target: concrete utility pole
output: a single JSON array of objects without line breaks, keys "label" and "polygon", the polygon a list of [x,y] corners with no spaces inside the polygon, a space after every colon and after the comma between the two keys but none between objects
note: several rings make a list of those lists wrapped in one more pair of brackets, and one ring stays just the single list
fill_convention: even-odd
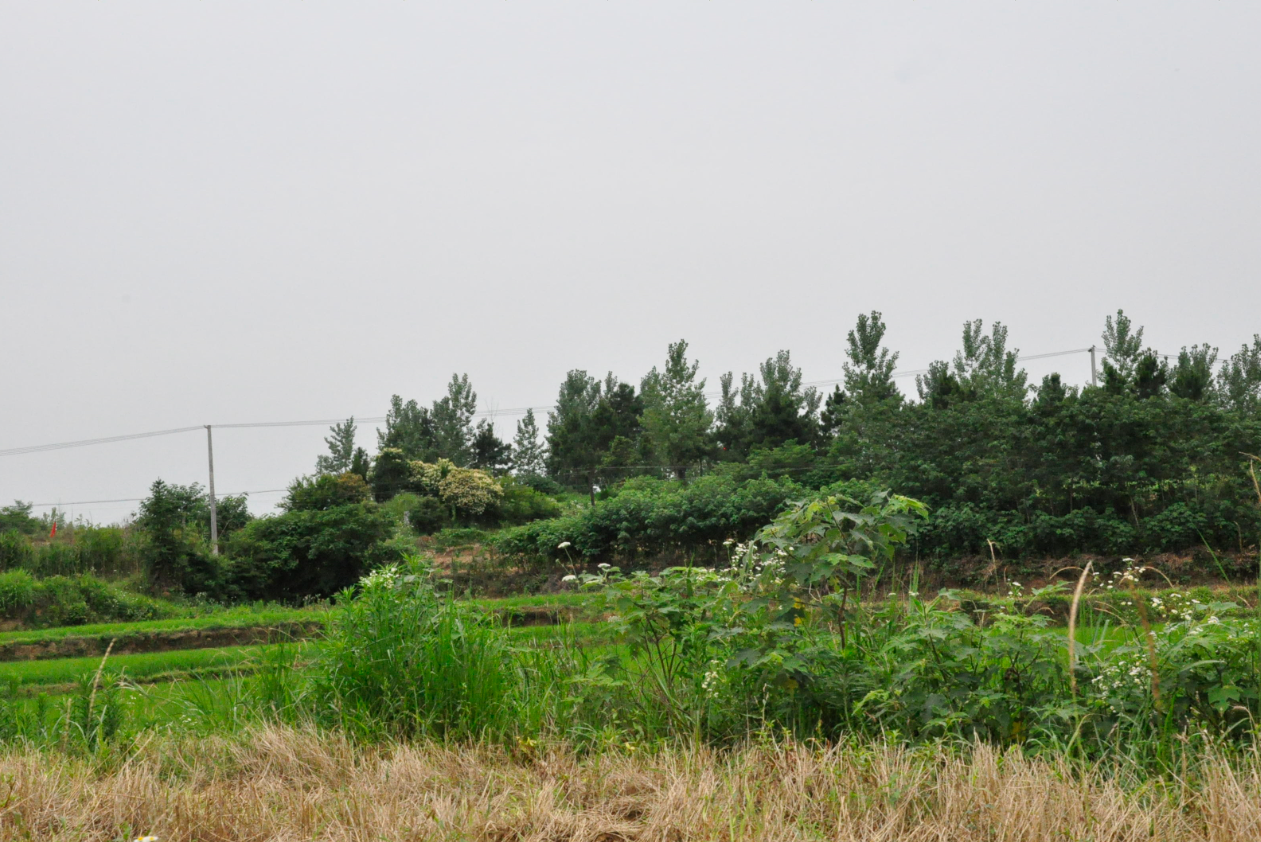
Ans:
[{"label": "concrete utility pole", "polygon": [[209,470],[209,490],[210,524],[211,543],[212,555],[219,555],[217,521],[217,506],[215,492],[213,454],[213,447],[211,425],[206,425],[207,435]]},{"label": "concrete utility pole", "polygon": [[1092,345],[1089,350],[1091,358],[1092,386],[1097,386],[1097,377],[1096,354],[1096,346]]}]

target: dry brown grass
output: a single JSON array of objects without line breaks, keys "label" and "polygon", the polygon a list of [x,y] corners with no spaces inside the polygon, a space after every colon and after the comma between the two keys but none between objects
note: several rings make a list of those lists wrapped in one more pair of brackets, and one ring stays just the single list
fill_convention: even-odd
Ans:
[{"label": "dry brown grass", "polygon": [[0,839],[115,840],[149,832],[168,842],[187,840],[783,840],[794,839],[877,840],[1241,840],[1261,839],[1261,766],[1206,759],[1194,770],[1196,781],[1125,784],[1100,773],[1074,774],[1067,768],[981,748],[962,756],[879,747],[771,746],[726,753],[683,749],[651,755],[612,753],[581,759],[562,751],[516,758],[495,749],[446,749],[431,745],[365,749],[312,733],[273,729],[257,732],[249,742],[209,741],[146,748],[120,767],[100,772],[83,763],[33,751],[0,756]]}]

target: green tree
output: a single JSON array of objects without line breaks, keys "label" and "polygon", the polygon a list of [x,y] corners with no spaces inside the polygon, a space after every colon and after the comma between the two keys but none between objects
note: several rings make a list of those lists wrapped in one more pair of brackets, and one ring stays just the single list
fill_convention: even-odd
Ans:
[{"label": "green tree", "polygon": [[527,409],[525,416],[518,423],[512,447],[512,463],[514,473],[519,476],[542,476],[545,470],[546,451],[540,436],[533,409]]},{"label": "green tree", "polygon": [[496,436],[493,422],[483,420],[478,423],[471,447],[472,455],[472,467],[485,471],[493,476],[498,474],[507,468],[511,460],[511,446]]},{"label": "green tree", "polygon": [[984,333],[982,319],[964,323],[961,350],[954,356],[953,373],[961,391],[966,395],[1004,397],[1024,401],[1028,391],[1026,371],[1017,368],[1018,349],[1007,350],[1008,329],[998,321],[993,324],[989,336]]},{"label": "green tree", "polygon": [[411,475],[410,462],[424,460],[410,460],[407,455],[400,447],[385,447],[379,452],[368,479],[377,502],[386,502],[407,488]]},{"label": "green tree", "polygon": [[661,371],[655,367],[644,377],[641,387],[644,403],[643,426],[653,452],[660,461],[675,473],[678,478],[685,481],[688,468],[708,457],[712,451],[710,432],[714,418],[704,394],[705,379],[697,379],[699,362],[688,363],[686,340],[669,344],[665,367]]},{"label": "green tree", "polygon": [[642,430],[643,400],[632,384],[619,381],[610,371],[602,385],[600,396],[591,418],[594,445],[599,455],[600,467],[598,473],[613,481],[625,478],[648,460],[649,456],[645,451]]},{"label": "green tree", "polygon": [[1136,328],[1122,310],[1118,309],[1115,322],[1111,316],[1105,318],[1105,328],[1102,336],[1105,346],[1105,358],[1102,365],[1105,384],[1113,393],[1118,393],[1131,385],[1142,353],[1143,327]]},{"label": "green tree", "polygon": [[601,396],[601,383],[582,370],[571,370],[561,385],[555,410],[548,416],[547,463],[549,474],[569,486],[587,488],[593,504],[596,472],[602,458],[594,418]]},{"label": "green tree", "polygon": [[721,377],[722,394],[715,416],[717,427],[715,435],[728,459],[745,459],[754,448],[773,449],[791,441],[810,446],[820,435],[818,409],[822,398],[814,387],[802,388],[802,371],[792,364],[790,354],[786,349],[759,365],[759,377],[742,374],[738,405],[732,385],[733,377],[730,372]]},{"label": "green tree", "polygon": [[353,416],[345,421],[330,427],[330,435],[324,439],[330,453],[318,456],[316,462],[316,472],[323,474],[339,474],[350,470],[354,456],[355,446],[356,425]]},{"label": "green tree", "polygon": [[929,364],[927,373],[923,375],[916,375],[916,384],[917,392],[922,403],[936,409],[944,409],[965,397],[957,379],[950,369],[949,364],[944,361],[935,361]]},{"label": "green tree", "polygon": [[1216,362],[1218,350],[1207,345],[1196,345],[1189,348],[1183,347],[1169,378],[1169,389],[1172,394],[1185,399],[1200,401],[1213,398],[1214,389],[1213,368]]},{"label": "green tree", "polygon": [[830,438],[841,428],[849,405],[848,396],[838,384],[827,397],[820,415],[820,424],[821,432],[825,437]]},{"label": "green tree", "polygon": [[33,503],[16,500],[12,506],[0,507],[0,532],[13,530],[28,535],[34,535],[42,529],[41,521],[33,515]]},{"label": "green tree", "polygon": [[181,591],[189,593],[212,592],[218,588],[218,571],[205,543],[209,536],[202,534],[201,522],[208,509],[204,494],[198,484],[184,486],[167,484],[159,478],[151,485],[149,497],[141,502],[135,523],[144,537],[142,554],[149,583],[153,589]]},{"label": "green tree", "polygon": [[461,376],[453,374],[446,396],[434,403],[430,416],[433,422],[434,438],[438,458],[448,458],[458,466],[468,466],[473,460],[473,442],[476,435],[473,425],[477,397],[470,384],[467,373]]},{"label": "green tree", "polygon": [[393,395],[385,418],[385,431],[378,431],[378,449],[380,453],[390,448],[400,450],[406,460],[416,459],[429,460],[437,458],[437,445],[435,425],[429,409],[421,406],[413,399],[404,403],[399,395]]},{"label": "green tree", "polygon": [[1239,412],[1255,412],[1261,403],[1261,334],[1254,336],[1252,346],[1244,344],[1239,351],[1226,360],[1218,374],[1217,392],[1220,400],[1229,408]]},{"label": "green tree", "polygon": [[853,400],[864,403],[900,399],[900,393],[891,378],[899,355],[881,346],[887,328],[879,311],[858,315],[856,327],[847,334],[846,361],[843,365],[846,391]]},{"label": "green tree", "polygon": [[339,506],[352,505],[371,501],[371,492],[366,482],[357,474],[348,471],[337,475],[323,474],[312,477],[300,477],[290,485],[286,497],[281,504],[281,508],[286,512],[301,511],[321,511]]}]

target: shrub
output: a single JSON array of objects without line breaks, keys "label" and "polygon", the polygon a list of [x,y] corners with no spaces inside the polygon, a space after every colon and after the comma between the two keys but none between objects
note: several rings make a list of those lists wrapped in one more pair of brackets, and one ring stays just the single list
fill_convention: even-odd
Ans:
[{"label": "shrub", "polygon": [[13,531],[26,535],[34,535],[44,530],[44,524],[40,519],[33,516],[33,503],[16,501],[13,505],[0,507],[0,533]]},{"label": "shrub", "polygon": [[34,556],[34,552],[30,539],[15,529],[0,532],[0,570],[10,570],[29,567]]},{"label": "shrub", "polygon": [[511,477],[506,477],[501,480],[502,496],[496,507],[495,518],[501,524],[515,525],[543,519],[558,517],[561,513],[561,507],[555,499]]},{"label": "shrub", "polygon": [[687,484],[644,478],[630,481],[612,498],[597,505],[560,518],[538,521],[501,532],[494,540],[495,548],[506,555],[531,558],[564,559],[569,555],[557,547],[567,541],[569,553],[590,561],[617,557],[631,559],[671,552],[694,553],[709,559],[722,558],[724,539],[745,540],[780,511],[787,501],[805,493],[793,480],[763,478],[740,483],[728,476],[706,476]]},{"label": "shrub", "polygon": [[456,517],[465,518],[477,518],[496,506],[503,497],[502,487],[483,471],[467,468],[451,468],[438,484],[439,499],[451,508]]},{"label": "shrub", "polygon": [[292,483],[281,507],[286,511],[319,511],[341,506],[363,503],[371,500],[371,491],[365,480],[357,474],[348,472],[336,475],[328,474],[321,474],[314,477],[300,477]]},{"label": "shrub", "polygon": [[0,574],[0,618],[34,627],[50,627],[102,622],[124,622],[160,619],[176,615],[175,608],[169,604],[129,592],[89,575],[69,577],[59,575],[37,580],[29,572],[18,570]]},{"label": "shrub", "polygon": [[403,568],[388,566],[363,579],[358,588],[338,596],[343,609],[331,616],[330,625],[316,665],[316,698],[323,700],[319,714],[358,736],[408,736],[426,735],[460,739],[504,736],[515,728],[512,706],[520,683],[506,634],[482,611],[436,595],[427,582],[428,569],[414,560]]},{"label": "shrub", "polygon": [[327,597],[354,583],[374,565],[388,559],[392,551],[385,543],[392,533],[392,520],[372,501],[318,510],[296,510],[256,520],[232,536],[227,550],[231,559],[226,575],[227,587],[237,595],[250,599],[261,599],[295,603],[313,597]]},{"label": "shrub", "polygon": [[412,507],[407,510],[408,522],[416,533],[422,535],[429,535],[441,529],[450,522],[449,510],[435,497],[418,497]]},{"label": "shrub", "polygon": [[204,542],[198,521],[203,503],[199,489],[193,486],[185,487],[169,485],[159,479],[151,485],[150,496],[142,502],[136,522],[145,539],[141,553],[145,563],[146,574],[151,587],[193,593],[217,593],[221,586],[219,563],[210,553]]}]

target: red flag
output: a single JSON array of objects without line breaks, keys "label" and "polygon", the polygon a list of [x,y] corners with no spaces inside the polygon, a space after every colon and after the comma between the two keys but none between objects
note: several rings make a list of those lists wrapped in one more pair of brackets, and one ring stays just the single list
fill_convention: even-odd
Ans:
[{"label": "red flag", "polygon": [[53,520],[50,535],[50,540],[55,538],[57,529],[57,524],[56,520]]}]

